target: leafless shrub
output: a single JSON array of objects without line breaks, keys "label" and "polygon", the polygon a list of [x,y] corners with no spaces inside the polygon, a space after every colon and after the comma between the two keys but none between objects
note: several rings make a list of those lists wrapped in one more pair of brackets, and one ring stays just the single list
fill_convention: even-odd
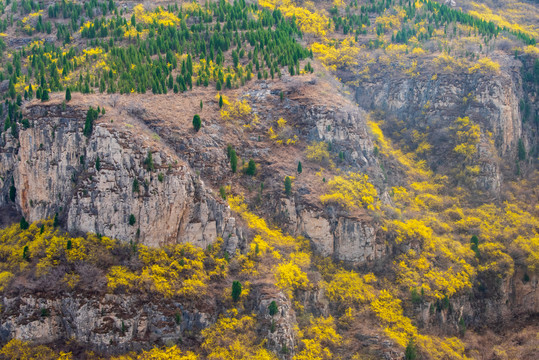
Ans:
[{"label": "leafless shrub", "polygon": [[508,53],[512,50],[514,46],[513,42],[507,39],[502,39],[496,42],[496,47],[497,49]]},{"label": "leafless shrub", "polygon": [[80,276],[79,283],[76,285],[80,288],[87,291],[97,291],[105,289],[106,285],[106,280],[104,272],[93,265],[86,263],[80,263],[75,266],[75,272]]},{"label": "leafless shrub", "polygon": [[120,96],[117,94],[111,94],[109,98],[109,103],[112,108],[115,108],[119,100]]}]

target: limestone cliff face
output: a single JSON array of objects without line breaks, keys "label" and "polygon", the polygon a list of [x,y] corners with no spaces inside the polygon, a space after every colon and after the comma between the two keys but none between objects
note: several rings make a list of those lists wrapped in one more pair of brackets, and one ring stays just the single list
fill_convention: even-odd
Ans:
[{"label": "limestone cliff face", "polygon": [[461,296],[450,299],[449,306],[444,307],[439,304],[428,302],[415,305],[414,310],[416,317],[425,328],[431,327],[451,333],[457,333],[464,323],[466,327],[479,328],[491,325],[504,324],[510,324],[514,322],[524,322],[529,318],[533,318],[539,311],[539,282],[536,275],[532,275],[529,281],[522,281],[523,273],[518,271],[512,276],[504,279],[496,284],[493,283],[489,289],[481,291],[476,291],[468,296]]},{"label": "limestone cliff face", "polygon": [[[82,110],[69,107],[64,111],[58,106],[47,106],[35,105],[28,108],[27,115],[32,126],[20,131],[18,141],[5,132],[3,145],[1,175],[4,180],[2,202],[6,203],[10,201],[7,195],[13,185],[16,190],[15,204],[29,221],[55,216],[57,212],[69,231],[98,233],[123,240],[138,240],[147,245],[158,245],[177,242],[188,242],[205,247],[220,235],[237,240],[237,234],[233,222],[227,206],[213,197],[211,192],[189,166],[164,144],[151,138],[149,132],[138,129],[137,134],[128,127],[121,127],[98,121],[90,137],[84,136],[82,132],[85,114]],[[153,171],[148,167],[148,152],[152,153]],[[130,225],[131,214],[136,222]]]},{"label": "limestone cliff face", "polygon": [[523,97],[522,82],[519,71],[521,64],[505,55],[498,54],[496,59],[503,65],[499,74],[467,73],[448,73],[431,71],[415,77],[393,76],[377,77],[371,80],[361,82],[355,88],[355,98],[360,107],[367,109],[380,109],[385,111],[387,116],[391,116],[403,121],[408,129],[415,129],[428,135],[428,141],[433,146],[429,163],[440,168],[451,165],[451,149],[448,145],[450,137],[449,128],[457,117],[467,116],[475,123],[480,125],[482,134],[477,162],[480,166],[480,173],[476,180],[476,188],[498,195],[502,181],[502,169],[505,163],[510,167],[514,167],[517,151],[518,142],[523,136],[522,116],[519,107],[519,100]]},{"label": "limestone cliff face", "polygon": [[170,301],[153,302],[138,296],[114,295],[110,294],[102,296],[65,296],[55,299],[51,299],[33,296],[25,296],[2,299],[3,305],[2,321],[0,325],[0,340],[4,342],[14,338],[39,344],[48,344],[71,339],[94,350],[111,353],[137,350],[147,347],[150,343],[165,345],[169,340],[175,342],[190,332],[199,331],[214,322],[214,315],[185,308],[183,304]]}]

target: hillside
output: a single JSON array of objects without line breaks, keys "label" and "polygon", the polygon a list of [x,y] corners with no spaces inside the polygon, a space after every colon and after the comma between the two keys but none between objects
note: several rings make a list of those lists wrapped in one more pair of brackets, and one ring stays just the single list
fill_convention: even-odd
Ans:
[{"label": "hillside", "polygon": [[0,5],[0,223],[0,359],[536,359],[539,301],[539,49],[539,8],[535,2],[402,0],[304,1],[277,0],[188,2],[176,1],[63,1],[1,0]]}]

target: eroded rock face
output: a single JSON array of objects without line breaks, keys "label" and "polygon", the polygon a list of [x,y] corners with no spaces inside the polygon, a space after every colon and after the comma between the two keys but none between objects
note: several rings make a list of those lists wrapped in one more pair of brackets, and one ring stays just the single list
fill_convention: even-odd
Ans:
[{"label": "eroded rock face", "polygon": [[[225,232],[237,243],[242,234],[229,224],[233,224],[228,207],[222,202],[215,199],[211,192],[189,166],[162,143],[143,141],[150,137],[140,132],[135,137],[128,127],[124,130],[105,123],[97,123],[89,139],[82,134],[84,112],[71,108],[63,112],[60,107],[33,106],[27,113],[33,126],[20,132],[18,140],[21,146],[14,146],[17,140],[5,133],[6,140],[3,145],[1,175],[4,180],[2,202],[9,202],[7,194],[13,184],[17,190],[15,202],[28,221],[51,217],[58,213],[70,232],[94,232],[126,241],[139,239],[142,243],[153,246],[178,242],[189,242],[204,248]],[[148,151],[152,153],[153,171],[148,167]]]},{"label": "eroded rock face", "polygon": [[3,311],[0,326],[0,340],[4,342],[14,338],[39,344],[47,344],[70,339],[98,351],[111,353],[142,349],[149,343],[166,344],[169,340],[175,342],[182,337],[185,331],[199,331],[207,327],[214,321],[211,315],[194,310],[188,310],[178,303],[161,301],[154,303],[133,295],[108,295],[101,296],[64,296],[58,299],[51,299],[27,296],[3,299]]},{"label": "eroded rock face", "polygon": [[362,220],[341,214],[337,214],[331,207],[324,210],[297,204],[294,199],[283,198],[277,208],[278,218],[292,234],[305,236],[310,239],[313,250],[318,254],[325,257],[330,256],[342,261],[358,265],[369,265],[388,254],[383,238],[377,236],[378,226],[370,219],[366,218]]},{"label": "eroded rock face", "polygon": [[301,212],[299,216],[298,232],[307,236],[311,239],[314,249],[323,256],[333,256],[335,259],[359,265],[371,264],[376,260],[382,258],[386,253],[386,249],[382,239],[376,236],[377,226],[371,221],[362,221],[358,219],[348,218],[343,216],[327,218],[316,212],[307,210]]},{"label": "eroded rock face", "polygon": [[[266,337],[268,341],[267,345],[268,349],[277,354],[283,359],[291,359],[294,355],[294,349],[297,344],[297,341],[294,330],[294,326],[297,325],[295,313],[289,299],[281,292],[275,293],[266,289],[262,289],[257,295],[257,305],[258,317],[263,321],[268,322]],[[274,300],[278,308],[277,313],[270,315],[269,306]]]},{"label": "eroded rock face", "polygon": [[416,129],[422,133],[428,134],[428,141],[432,146],[431,155],[428,161],[431,165],[440,169],[456,166],[456,159],[452,159],[452,150],[450,146],[450,127],[458,117],[468,116],[474,123],[480,125],[482,134],[475,163],[480,166],[480,172],[475,181],[476,189],[498,195],[501,189],[503,161],[513,167],[519,139],[523,137],[521,115],[519,107],[519,100],[522,96],[522,82],[518,73],[518,62],[502,57],[498,61],[503,62],[502,71],[497,75],[484,75],[479,72],[472,74],[423,74],[413,78],[394,76],[383,77],[370,81],[361,82],[355,89],[355,98],[360,107],[367,109],[380,109],[386,112],[386,116],[391,116],[403,121],[408,129]]},{"label": "eroded rock face", "polygon": [[449,334],[461,331],[466,327],[481,328],[494,324],[508,324],[512,322],[526,321],[527,317],[534,317],[539,311],[539,279],[534,273],[527,282],[522,281],[523,271],[517,271],[512,276],[502,279],[496,278],[488,284],[486,289],[478,290],[468,296],[452,297],[445,307],[442,303],[425,302],[414,306],[414,311],[424,327],[430,327],[444,330]]}]

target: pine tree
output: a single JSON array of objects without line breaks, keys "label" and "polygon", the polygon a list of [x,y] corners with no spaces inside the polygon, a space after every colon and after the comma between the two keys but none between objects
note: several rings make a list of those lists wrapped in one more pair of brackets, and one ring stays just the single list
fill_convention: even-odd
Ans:
[{"label": "pine tree", "polygon": [[9,96],[13,99],[15,99],[16,93],[14,85],[12,81],[10,81],[9,86]]},{"label": "pine tree", "polygon": [[223,99],[221,95],[219,97],[219,108],[222,108],[223,106]]},{"label": "pine tree", "polygon": [[200,130],[201,126],[201,119],[199,115],[197,113],[193,118],[193,126],[196,132],[198,132]]},{"label": "pine tree", "polygon": [[416,360],[417,358],[417,352],[415,343],[413,339],[410,339],[410,340],[407,345],[405,351],[405,359],[408,360]]},{"label": "pine tree", "polygon": [[22,217],[20,221],[20,226],[21,230],[25,230],[29,228],[29,224],[26,220],[25,217]]},{"label": "pine tree", "polygon": [[234,149],[233,148],[230,152],[230,160],[231,168],[233,173],[236,173],[237,169],[237,157],[236,153]]},{"label": "pine tree", "polygon": [[241,295],[242,290],[242,286],[240,282],[238,281],[233,281],[232,288],[232,298],[234,302],[237,302],[239,299]]},{"label": "pine tree", "polygon": [[252,159],[250,159],[248,163],[248,166],[246,170],[246,174],[252,176],[254,176],[256,173],[256,164],[254,160]]},{"label": "pine tree", "polygon": [[290,177],[286,176],[285,180],[284,181],[285,193],[288,197],[289,196],[291,195],[291,191],[292,183]]},{"label": "pine tree", "polygon": [[66,90],[65,98],[68,103],[71,99],[71,91],[69,87],[67,87]]},{"label": "pine tree", "polygon": [[302,164],[300,160],[298,163],[297,171],[299,175],[300,174],[302,173]]},{"label": "pine tree", "polygon": [[269,306],[268,308],[270,316],[274,316],[278,311],[278,307],[275,301],[272,301]]},{"label": "pine tree", "polygon": [[47,89],[43,89],[43,91],[41,95],[41,101],[44,102],[49,100],[49,96],[48,91]]}]

